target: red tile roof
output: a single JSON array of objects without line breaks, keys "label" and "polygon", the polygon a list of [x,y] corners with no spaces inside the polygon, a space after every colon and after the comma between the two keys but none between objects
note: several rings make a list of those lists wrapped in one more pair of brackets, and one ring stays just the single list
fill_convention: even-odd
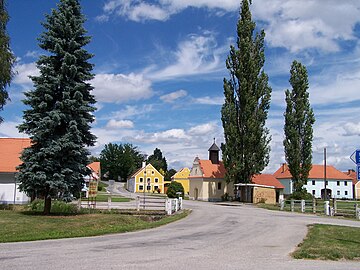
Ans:
[{"label": "red tile roof", "polygon": [[343,172],[343,173],[350,177],[351,178],[352,178],[353,185],[354,185],[358,182],[356,172],[353,170],[347,170],[349,171]]},{"label": "red tile roof", "polygon": [[93,170],[96,174],[100,176],[100,162],[93,162],[87,165],[87,166]]},{"label": "red tile roof", "polygon": [[30,139],[26,138],[0,138],[0,172],[17,172],[16,167],[22,163],[20,159],[21,152],[26,148],[30,146],[31,142]]},{"label": "red tile roof", "polygon": [[226,170],[222,162],[220,160],[219,164],[214,164],[209,160],[199,160],[199,162],[201,169],[203,173],[203,177],[206,178],[220,178],[220,179],[225,177]]},{"label": "red tile roof", "polygon": [[[326,168],[326,178],[329,179],[349,180],[353,179],[342,172],[336,169],[332,166],[327,165]],[[324,179],[324,166],[322,165],[312,165],[308,178],[311,179]],[[292,176],[286,163],[280,166],[280,167],[273,175],[278,179],[290,179]]]},{"label": "red tile roof", "polygon": [[252,181],[254,184],[270,186],[274,186],[275,188],[280,189],[284,188],[284,187],[273,175],[269,174],[257,174],[252,177]]}]

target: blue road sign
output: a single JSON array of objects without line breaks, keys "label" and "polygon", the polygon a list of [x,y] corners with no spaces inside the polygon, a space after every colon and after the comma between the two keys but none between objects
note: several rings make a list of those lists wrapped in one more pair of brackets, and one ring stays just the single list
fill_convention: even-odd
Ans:
[{"label": "blue road sign", "polygon": [[360,165],[357,165],[357,180],[360,181]]},{"label": "blue road sign", "polygon": [[350,157],[350,158],[355,164],[360,165],[360,149],[357,149]]}]

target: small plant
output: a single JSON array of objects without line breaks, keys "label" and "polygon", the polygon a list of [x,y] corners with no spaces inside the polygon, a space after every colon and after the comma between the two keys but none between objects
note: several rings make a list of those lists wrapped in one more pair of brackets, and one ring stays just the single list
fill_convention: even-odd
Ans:
[{"label": "small plant", "polygon": [[230,194],[226,193],[225,194],[221,196],[221,200],[224,201],[229,201],[229,195]]},{"label": "small plant", "polygon": [[[184,189],[181,183],[174,181],[172,181],[169,186],[166,193],[169,198],[173,198],[184,197]],[[180,193],[182,194],[177,194]]]},{"label": "small plant", "polygon": [[[53,202],[52,200],[51,213],[54,214],[69,215],[73,215],[78,213],[78,210],[77,205],[71,203],[67,203],[63,201],[54,200]],[[44,208],[44,200],[36,199],[31,203],[29,207],[31,211],[38,212],[43,212]]]}]

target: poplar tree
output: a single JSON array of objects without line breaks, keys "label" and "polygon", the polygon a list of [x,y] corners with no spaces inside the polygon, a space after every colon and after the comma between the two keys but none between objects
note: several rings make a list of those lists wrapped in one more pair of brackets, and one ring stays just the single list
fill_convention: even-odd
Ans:
[{"label": "poplar tree", "polygon": [[308,77],[306,67],[299,62],[293,61],[290,72],[291,76],[289,81],[292,87],[291,91],[287,89],[285,92],[286,110],[284,114],[285,120],[284,128],[285,138],[283,142],[285,153],[285,158],[292,176],[293,186],[294,190],[293,197],[297,199],[304,199],[307,192],[303,186],[307,183],[309,173],[312,166],[312,151],[313,129],[312,127],[315,121],[313,110],[310,106],[308,88],[309,88]]},{"label": "poplar tree", "polygon": [[248,0],[243,0],[241,5],[240,16],[237,25],[237,47],[231,46],[229,55],[226,62],[226,66],[230,74],[230,79],[224,79],[224,89],[225,101],[221,111],[224,131],[225,142],[222,146],[223,157],[223,161],[227,171],[226,180],[236,183],[250,183],[253,175],[259,173],[266,167],[269,162],[270,142],[269,130],[265,127],[265,123],[270,105],[271,93],[272,90],[268,84],[268,78],[263,68],[265,60],[264,49],[264,41],[265,33],[262,29],[259,33],[254,33],[256,25],[252,18],[250,10],[250,4]]},{"label": "poplar tree", "polygon": [[32,146],[23,151],[21,158],[23,162],[19,167],[18,181],[20,182],[19,188],[32,198],[45,198],[44,214],[49,214],[51,209],[51,198],[58,198],[66,199],[80,192],[83,185],[83,176],[90,172],[86,167],[89,153],[86,147],[94,145],[96,138],[90,131],[90,125],[94,120],[93,116],[95,100],[90,91],[94,88],[88,83],[93,77],[92,71],[93,65],[87,61],[92,57],[83,47],[90,42],[90,37],[86,35],[86,31],[83,26],[85,19],[81,11],[81,7],[78,0],[60,0],[57,9],[53,9],[50,15],[46,15],[46,21],[42,24],[45,29],[39,39],[39,47],[48,52],[39,58],[37,65],[41,75],[31,77],[34,85],[34,89],[25,93],[26,97],[24,103],[31,108],[24,111],[24,122],[18,127],[21,132],[29,134],[32,142]]},{"label": "poplar tree", "polygon": [[[7,23],[9,19],[4,0],[0,0],[0,68],[0,110],[3,110],[4,106],[9,99],[9,95],[6,89],[9,85],[14,75],[13,66],[15,61],[15,57],[12,52],[10,48],[10,39],[7,33],[6,28]],[[0,123],[4,120],[0,115]]]}]

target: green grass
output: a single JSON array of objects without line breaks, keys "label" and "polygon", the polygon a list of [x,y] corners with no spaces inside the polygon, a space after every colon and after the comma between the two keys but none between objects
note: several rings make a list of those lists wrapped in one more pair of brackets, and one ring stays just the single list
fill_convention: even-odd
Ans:
[{"label": "green grass", "polygon": [[[112,195],[112,199],[111,197],[112,202],[128,202],[132,200],[130,198],[126,198],[121,196]],[[108,200],[109,195],[107,194],[100,194],[98,193],[96,197],[96,201],[99,202],[107,202]]]},{"label": "green grass", "polygon": [[157,227],[180,219],[186,217],[190,212],[186,210],[173,216],[164,216],[158,220],[154,221],[149,221],[149,216],[144,216],[124,215],[116,213],[105,213],[85,214],[69,216],[47,216],[37,215],[30,212],[25,212],[5,210],[0,210],[0,226],[1,230],[0,237],[0,242],[9,242],[28,241],[77,237],[94,236],[115,233],[120,233],[146,229]]},{"label": "green grass", "polygon": [[348,227],[343,226],[323,225],[318,224],[309,226],[309,231],[303,242],[299,244],[298,249],[291,255],[297,259],[309,259],[332,260],[339,260],[343,259],[348,260],[360,260],[360,254],[359,250],[360,244],[360,228]]},{"label": "green grass", "polygon": [[99,182],[98,185],[98,191],[101,191],[106,192],[106,187],[109,185],[107,183]]}]

